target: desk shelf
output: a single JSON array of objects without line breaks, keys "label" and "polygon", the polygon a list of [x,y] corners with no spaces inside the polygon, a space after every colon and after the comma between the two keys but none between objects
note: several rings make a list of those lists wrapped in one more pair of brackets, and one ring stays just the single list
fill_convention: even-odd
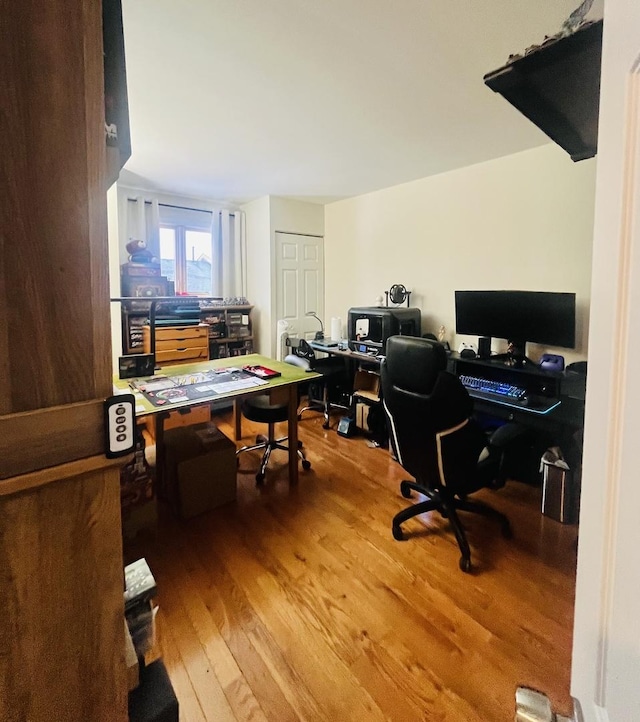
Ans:
[{"label": "desk shelf", "polygon": [[[206,300],[201,300],[198,316],[201,324],[206,324],[208,328],[208,354],[211,359],[230,357],[249,354],[254,352],[251,312],[253,305],[206,305]],[[138,299],[121,299],[122,317],[122,345],[124,354],[133,354],[146,353],[143,327],[149,326],[149,301],[158,300],[153,297],[142,297]],[[161,303],[171,303],[171,298],[163,298]],[[180,320],[176,318],[175,327],[180,326]],[[176,297],[176,300],[184,301],[186,297]],[[160,328],[156,323],[156,334],[160,333]],[[198,298],[194,296],[193,301],[197,302]]]}]

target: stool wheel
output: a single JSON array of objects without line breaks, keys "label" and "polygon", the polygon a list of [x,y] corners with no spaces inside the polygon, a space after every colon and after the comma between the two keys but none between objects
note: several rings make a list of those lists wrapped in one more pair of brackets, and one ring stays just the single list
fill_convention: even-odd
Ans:
[{"label": "stool wheel", "polygon": [[412,492],[408,482],[404,481],[402,481],[400,485],[400,489],[401,493],[404,498],[411,498],[412,494]]},{"label": "stool wheel", "polygon": [[302,462],[302,468],[305,470],[309,470],[311,467],[311,463],[309,460],[305,459],[303,459]]},{"label": "stool wheel", "polygon": [[264,473],[259,473],[255,475],[256,481],[256,485],[261,486],[262,485],[264,481],[265,475]]}]

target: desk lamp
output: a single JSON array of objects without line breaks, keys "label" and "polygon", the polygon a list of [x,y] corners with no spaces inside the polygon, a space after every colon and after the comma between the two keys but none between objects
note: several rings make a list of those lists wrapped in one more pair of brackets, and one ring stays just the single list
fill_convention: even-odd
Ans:
[{"label": "desk lamp", "polygon": [[309,317],[313,317],[317,319],[320,324],[320,331],[315,332],[315,340],[324,340],[324,329],[322,320],[318,316],[315,311],[308,311],[305,315]]}]

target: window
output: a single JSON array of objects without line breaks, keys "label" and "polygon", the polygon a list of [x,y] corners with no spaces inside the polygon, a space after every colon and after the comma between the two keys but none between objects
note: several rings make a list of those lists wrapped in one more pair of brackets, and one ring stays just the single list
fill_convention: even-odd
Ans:
[{"label": "window", "polygon": [[211,214],[207,212],[160,206],[160,251],[161,273],[175,283],[175,293],[194,295],[212,295],[212,239],[210,230]]}]

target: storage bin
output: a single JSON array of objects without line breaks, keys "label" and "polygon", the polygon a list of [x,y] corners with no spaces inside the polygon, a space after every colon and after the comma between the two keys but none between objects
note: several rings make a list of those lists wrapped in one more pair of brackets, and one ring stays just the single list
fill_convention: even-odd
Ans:
[{"label": "storage bin", "polygon": [[543,456],[541,461],[542,477],[542,514],[564,524],[572,524],[576,522],[578,517],[578,510],[577,493],[574,487],[574,480],[570,469],[557,450],[549,449]]}]

